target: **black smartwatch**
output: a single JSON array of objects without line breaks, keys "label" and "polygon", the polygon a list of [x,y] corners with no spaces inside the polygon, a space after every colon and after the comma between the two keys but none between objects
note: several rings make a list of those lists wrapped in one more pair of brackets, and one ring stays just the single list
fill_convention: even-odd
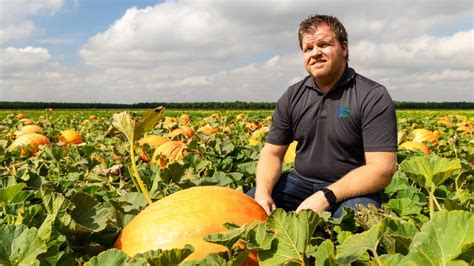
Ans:
[{"label": "black smartwatch", "polygon": [[322,189],[323,192],[325,197],[328,201],[330,205],[330,207],[333,207],[337,202],[336,196],[335,195],[331,189],[330,191],[330,189],[326,187]]}]

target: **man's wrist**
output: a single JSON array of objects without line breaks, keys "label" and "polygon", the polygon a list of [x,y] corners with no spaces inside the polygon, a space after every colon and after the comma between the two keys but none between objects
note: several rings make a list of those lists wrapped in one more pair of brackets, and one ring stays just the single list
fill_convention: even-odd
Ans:
[{"label": "man's wrist", "polygon": [[337,203],[337,199],[335,195],[331,189],[330,191],[330,189],[326,187],[322,189],[321,190],[329,204],[329,207],[333,207]]}]

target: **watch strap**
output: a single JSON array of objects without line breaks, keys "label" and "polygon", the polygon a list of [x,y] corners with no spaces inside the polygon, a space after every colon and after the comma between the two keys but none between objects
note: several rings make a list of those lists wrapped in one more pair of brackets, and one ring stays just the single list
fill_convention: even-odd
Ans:
[{"label": "watch strap", "polygon": [[330,189],[326,187],[322,189],[323,192],[325,197],[328,201],[330,205],[330,206],[334,206],[337,202],[336,196],[335,195],[331,189],[330,191]]}]

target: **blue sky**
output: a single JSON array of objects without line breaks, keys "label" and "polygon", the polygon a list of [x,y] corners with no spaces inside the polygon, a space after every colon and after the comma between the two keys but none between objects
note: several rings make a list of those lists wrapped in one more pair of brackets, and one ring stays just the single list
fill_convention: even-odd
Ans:
[{"label": "blue sky", "polygon": [[474,10],[472,1],[379,1],[355,0],[335,1],[299,1],[295,0],[261,1],[182,0],[170,1],[80,0],[0,0],[0,100],[15,101],[113,102],[128,103],[150,101],[188,102],[195,101],[276,101],[286,88],[306,76],[297,42],[296,32],[300,21],[312,13],[334,14],[344,23],[349,34],[350,66],[360,73],[385,85],[395,101],[474,101]]}]

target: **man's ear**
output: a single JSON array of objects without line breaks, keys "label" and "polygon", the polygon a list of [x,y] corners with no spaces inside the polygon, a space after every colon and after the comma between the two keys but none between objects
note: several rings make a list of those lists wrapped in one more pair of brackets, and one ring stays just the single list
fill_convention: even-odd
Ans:
[{"label": "man's ear", "polygon": [[346,41],[342,43],[342,48],[344,52],[344,57],[345,57],[347,58],[349,50],[348,42]]}]

